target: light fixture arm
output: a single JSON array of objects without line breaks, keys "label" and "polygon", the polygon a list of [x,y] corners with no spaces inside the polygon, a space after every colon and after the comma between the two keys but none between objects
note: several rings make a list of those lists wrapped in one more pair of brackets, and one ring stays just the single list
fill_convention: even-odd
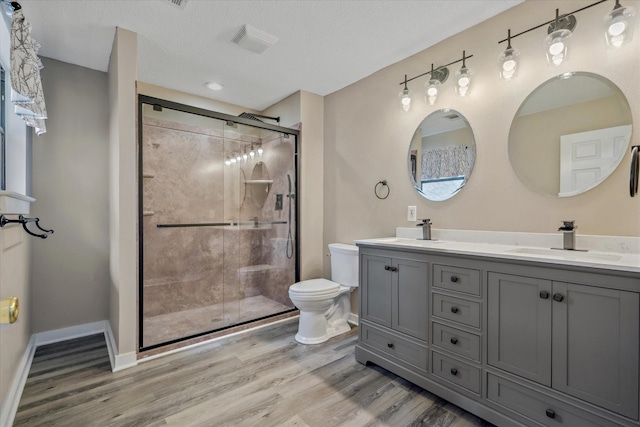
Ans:
[{"label": "light fixture arm", "polygon": [[507,46],[507,50],[508,50],[512,49],[511,42],[511,31],[512,30],[508,29],[508,34],[507,41],[508,45]]},{"label": "light fixture arm", "polygon": [[405,74],[405,80],[399,83],[399,85],[403,85],[416,79],[429,74],[434,78],[441,81],[443,84],[447,79],[449,74],[448,67],[457,63],[461,62],[465,59],[473,58],[473,55],[469,55],[462,59],[460,59],[438,67],[434,69],[432,63],[432,69],[424,73],[418,75],[409,79],[407,79]]},{"label": "light fixture arm", "polygon": [[[545,22],[539,25],[533,27],[511,36],[510,38],[512,39],[524,34],[542,27],[547,26],[554,23],[556,20],[555,18]],[[606,0],[600,0],[591,4],[575,10],[564,15],[565,17],[570,16],[599,4],[608,1]],[[508,41],[508,37],[504,39],[499,41],[498,44],[504,43],[504,42]],[[562,16],[561,19],[562,22]]]}]

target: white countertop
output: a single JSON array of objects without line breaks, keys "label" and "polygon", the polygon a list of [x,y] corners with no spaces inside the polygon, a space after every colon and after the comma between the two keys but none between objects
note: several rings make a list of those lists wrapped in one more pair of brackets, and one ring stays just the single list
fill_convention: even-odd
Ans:
[{"label": "white countertop", "polygon": [[401,249],[420,249],[447,254],[455,254],[481,256],[485,257],[526,261],[542,262],[553,264],[579,266],[637,273],[640,279],[640,253],[630,253],[595,251],[590,250],[585,252],[581,251],[556,250],[549,247],[527,246],[507,244],[438,240],[421,240],[410,237],[388,237],[380,238],[356,240],[355,244],[378,246],[382,248]]}]

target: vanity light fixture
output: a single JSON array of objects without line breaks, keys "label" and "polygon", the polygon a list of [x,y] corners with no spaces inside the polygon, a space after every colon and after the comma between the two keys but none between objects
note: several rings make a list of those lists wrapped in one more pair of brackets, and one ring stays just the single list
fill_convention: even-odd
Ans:
[{"label": "vanity light fixture", "polygon": [[[416,76],[408,79],[406,74],[403,81],[398,84],[404,85],[404,89],[399,94],[402,110],[406,112],[410,109],[411,103],[410,93],[406,84],[411,81],[426,75],[430,75],[430,78],[425,85],[425,100],[429,105],[434,105],[438,96],[440,90],[440,86],[445,82],[449,76],[449,71],[448,67],[462,61],[463,65],[461,72],[464,72],[462,77],[463,79],[462,84],[468,84],[470,81],[469,75],[470,73],[468,68],[466,68],[464,61],[472,57],[473,55],[466,56],[463,52],[463,59],[457,60],[452,62],[435,68],[433,62],[431,65],[431,70]],[[464,78],[468,79],[465,82]]]},{"label": "vanity light fixture", "polygon": [[231,164],[235,164],[237,163],[237,159],[233,154],[232,157],[230,159]]},{"label": "vanity light fixture", "polygon": [[[509,42],[507,49],[497,57],[501,67],[510,66],[504,58],[509,50],[511,39],[542,27],[547,26],[547,36],[544,41],[546,55],[549,65],[558,66],[566,61],[568,49],[567,42],[577,24],[575,14],[607,1],[608,0],[599,0],[561,16],[556,8],[556,18],[513,35],[509,31],[508,38],[497,43]],[[609,47],[617,48],[631,41],[633,32],[635,9],[631,7],[624,7],[620,5],[620,0],[616,0],[616,4],[611,12],[604,17],[603,23],[606,42]],[[506,79],[501,68],[501,78]]]},{"label": "vanity light fixture", "polygon": [[520,51],[511,47],[511,31],[509,28],[508,30],[507,47],[504,51],[500,53],[497,60],[499,65],[500,71],[500,79],[507,81],[511,80],[517,76],[518,66],[518,56],[520,55]]},{"label": "vanity light fixture", "polygon": [[606,15],[603,20],[605,39],[608,47],[613,48],[618,48],[630,42],[633,36],[635,9],[632,7],[625,7],[620,5],[620,1],[616,0],[616,3],[612,11]]},{"label": "vanity light fixture", "polygon": [[434,65],[432,62],[430,74],[432,76],[425,86],[425,99],[429,105],[434,105],[436,101],[439,91],[439,87],[445,82],[448,77],[449,73],[448,68],[444,67],[439,67],[438,69],[434,69]]},{"label": "vanity light fixture", "polygon": [[258,144],[257,152],[258,156],[258,157],[262,157],[264,151],[261,144]]},{"label": "vanity light fixture", "polygon": [[400,105],[402,109],[404,112],[408,112],[410,110],[411,106],[411,96],[409,91],[407,87],[407,75],[405,74],[404,84],[404,88],[399,94],[400,101]]},{"label": "vanity light fixture", "polygon": [[249,154],[250,158],[251,159],[253,160],[256,154],[255,151],[254,146],[252,143]]},{"label": "vanity light fixture", "polygon": [[471,82],[471,72],[466,66],[466,51],[463,51],[462,66],[455,74],[455,78],[456,82],[455,91],[458,95],[464,97],[469,93],[469,89]]},{"label": "vanity light fixture", "polygon": [[225,160],[225,164],[228,168],[232,164],[231,160],[228,155]]},{"label": "vanity light fixture", "polygon": [[236,162],[239,163],[242,161],[242,157],[241,153],[238,153],[236,157]]},{"label": "vanity light fixture", "polygon": [[568,51],[568,39],[571,35],[577,23],[576,18],[572,15],[559,16],[559,9],[556,9],[556,17],[554,21],[549,24],[548,30],[548,34],[544,41],[545,50],[548,63],[553,66],[558,66],[566,60]]},{"label": "vanity light fixture", "polygon": [[243,162],[247,162],[249,157],[246,151],[246,147],[245,145],[244,150],[242,156]]}]

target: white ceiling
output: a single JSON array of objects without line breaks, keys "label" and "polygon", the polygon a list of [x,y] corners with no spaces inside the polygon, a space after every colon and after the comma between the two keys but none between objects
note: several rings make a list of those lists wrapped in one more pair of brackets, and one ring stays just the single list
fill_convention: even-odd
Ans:
[{"label": "white ceiling", "polygon": [[[106,72],[116,26],[138,33],[139,66],[138,79],[145,82],[223,101],[258,110],[263,109],[299,90],[326,95],[338,90],[524,1],[520,0],[473,0],[369,1],[357,0],[295,1],[267,0],[257,1],[189,0],[183,10],[166,0],[21,0],[25,15],[31,23],[33,36],[41,45],[40,55]],[[276,44],[261,55],[243,49],[230,41],[245,23],[279,38]],[[224,85],[223,91],[213,92],[203,86],[212,80]]]}]

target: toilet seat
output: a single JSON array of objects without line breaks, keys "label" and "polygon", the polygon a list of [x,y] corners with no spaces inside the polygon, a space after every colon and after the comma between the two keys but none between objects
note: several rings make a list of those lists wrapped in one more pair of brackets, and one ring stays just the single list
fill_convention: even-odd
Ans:
[{"label": "toilet seat", "polygon": [[328,299],[337,296],[341,290],[341,285],[326,279],[310,279],[293,284],[289,289],[289,295],[297,298],[306,300],[313,299]]}]

